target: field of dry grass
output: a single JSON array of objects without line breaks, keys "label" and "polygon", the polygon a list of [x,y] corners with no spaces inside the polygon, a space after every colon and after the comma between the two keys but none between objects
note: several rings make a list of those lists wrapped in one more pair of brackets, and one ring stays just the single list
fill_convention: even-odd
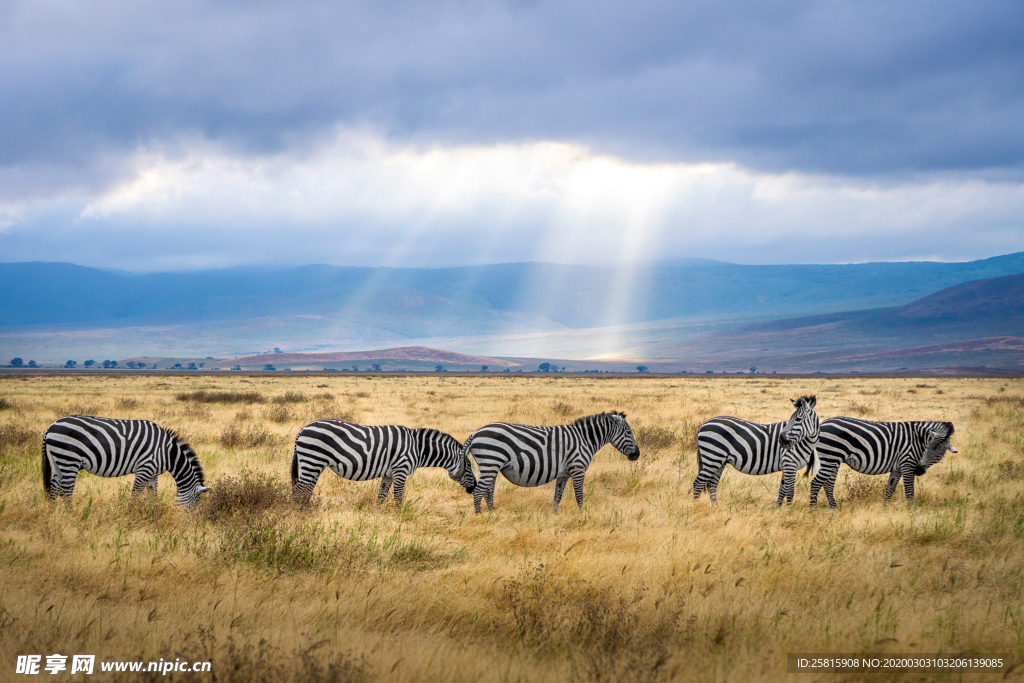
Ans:
[{"label": "field of dry grass", "polygon": [[[1024,432],[1024,384],[1020,380],[721,377],[448,377],[0,375],[0,679],[10,676],[17,654],[97,654],[99,659],[209,659],[218,681],[332,680],[481,681],[772,680],[786,678],[786,652],[1010,652],[1024,662]],[[582,513],[568,499],[557,516],[550,509],[553,486],[521,490],[499,479],[495,512],[473,516],[472,499],[442,471],[419,471],[408,482],[404,509],[374,508],[377,482],[352,483],[326,472],[308,509],[289,503],[288,476],[292,439],[303,424],[319,417],[437,427],[461,439],[492,419],[551,425],[612,408],[626,411],[643,453],[635,464],[608,448],[599,453],[588,476]],[[727,469],[716,508],[688,496],[695,473],[694,431],[708,416],[731,414],[763,422],[787,419],[792,396],[817,393],[820,418],[843,414],[876,419],[941,419],[955,422],[957,449],[918,481],[918,507],[882,503],[885,480],[841,472],[837,484],[838,512],[807,508],[807,480],[800,478],[793,507],[773,508],[780,475],[749,477]],[[173,479],[163,474],[157,499],[129,499],[130,477],[109,480],[81,474],[73,502],[50,504],[42,493],[39,449],[42,432],[54,418],[73,413],[152,419],[185,435],[201,457],[213,493],[192,513],[171,505]],[[890,674],[885,680],[947,680],[933,674]],[[209,680],[210,675],[180,674],[182,680]],[[803,680],[843,680],[829,673]]]}]

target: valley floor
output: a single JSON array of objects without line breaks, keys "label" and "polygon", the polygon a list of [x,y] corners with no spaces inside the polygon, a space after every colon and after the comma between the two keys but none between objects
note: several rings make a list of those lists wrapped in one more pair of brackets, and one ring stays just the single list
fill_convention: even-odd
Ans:
[{"label": "valley floor", "polygon": [[[1024,381],[1017,379],[929,379],[718,377],[480,377],[1,375],[0,380],[0,677],[12,679],[17,655],[96,654],[98,660],[210,660],[217,681],[560,681],[697,680],[762,681],[786,679],[786,653],[1012,653],[1019,665],[1005,680],[1024,677]],[[490,420],[553,425],[612,408],[626,411],[643,453],[634,464],[607,446],[588,474],[582,513],[567,496],[558,515],[551,512],[552,485],[527,490],[499,481],[495,512],[473,515],[472,499],[442,471],[418,471],[408,483],[404,508],[375,508],[377,482],[353,483],[326,472],[309,507],[292,505],[288,490],[292,440],[303,425],[319,417],[437,427],[461,440]],[[696,472],[694,432],[706,418],[725,413],[763,422],[786,420],[799,394],[816,394],[821,418],[844,414],[873,419],[941,419],[955,422],[952,453],[918,480],[918,506],[881,503],[885,480],[842,471],[837,484],[838,510],[810,509],[802,477],[792,507],[773,507],[780,476],[750,477],[729,469],[723,477],[717,509],[688,495]],[[81,474],[73,502],[52,504],[43,497],[39,449],[42,432],[54,418],[75,413],[151,419],[184,435],[198,451],[213,493],[192,513],[171,505],[174,481],[164,474],[157,499],[130,499],[131,477],[109,480]],[[959,674],[888,672],[878,680],[961,680]],[[197,390],[233,392],[236,403],[187,400]],[[182,673],[153,679],[213,680],[211,674]],[[845,680],[838,674],[818,674],[805,680]],[[997,680],[993,674],[966,674],[964,680]],[[147,674],[124,673],[123,680],[148,680]]]}]

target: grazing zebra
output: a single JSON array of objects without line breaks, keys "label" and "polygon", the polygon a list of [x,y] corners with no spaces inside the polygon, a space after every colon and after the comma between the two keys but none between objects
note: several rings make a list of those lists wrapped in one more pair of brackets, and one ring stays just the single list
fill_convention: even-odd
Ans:
[{"label": "grazing zebra", "polygon": [[419,467],[444,467],[452,480],[459,482],[471,494],[476,484],[472,466],[461,443],[449,435],[434,429],[413,429],[401,426],[365,426],[328,419],[312,422],[301,430],[296,439],[291,469],[293,495],[297,498],[309,498],[324,468],[329,467],[345,479],[360,481],[382,478],[377,505],[384,503],[393,482],[395,505],[401,507],[406,479]]},{"label": "grazing zebra", "polygon": [[493,497],[496,478],[499,471],[512,483],[525,487],[541,486],[555,480],[554,510],[556,513],[567,481],[572,477],[577,505],[582,509],[584,477],[595,453],[603,446],[610,443],[631,461],[639,459],[640,451],[624,413],[617,411],[582,417],[570,425],[545,427],[499,423],[489,424],[477,430],[466,442],[466,452],[472,452],[480,471],[480,481],[474,496],[475,513],[481,513],[481,499],[486,498],[489,509],[494,510]]},{"label": "grazing zebra", "polygon": [[797,469],[806,466],[809,473],[815,460],[815,446],[818,440],[819,420],[815,412],[816,396],[802,396],[796,400],[790,400],[796,409],[788,421],[769,424],[755,423],[732,417],[716,417],[704,423],[697,432],[698,475],[694,482],[692,492],[695,500],[706,487],[713,505],[717,503],[717,487],[726,463],[745,474],[762,475],[783,471],[783,476],[775,506],[781,506],[784,499],[792,504]]},{"label": "grazing zebra", "polygon": [[924,474],[928,468],[941,460],[947,451],[959,453],[949,442],[955,428],[951,422],[918,421],[904,422],[875,422],[846,417],[836,417],[823,421],[817,455],[819,464],[810,485],[810,506],[816,506],[819,489],[823,486],[830,508],[835,508],[834,485],[840,464],[844,462],[855,471],[867,474],[890,474],[884,498],[888,504],[901,476],[904,483],[905,494],[908,501],[914,501],[914,478]]},{"label": "grazing zebra", "polygon": [[101,477],[116,477],[134,473],[135,477],[132,493],[136,495],[146,488],[155,493],[159,474],[170,471],[175,480],[177,489],[176,502],[189,508],[197,504],[201,494],[211,492],[204,485],[204,473],[194,450],[175,433],[147,420],[129,420],[84,416],[69,416],[58,419],[48,427],[43,437],[42,450],[43,484],[50,498],[72,496],[79,471],[84,470]]}]

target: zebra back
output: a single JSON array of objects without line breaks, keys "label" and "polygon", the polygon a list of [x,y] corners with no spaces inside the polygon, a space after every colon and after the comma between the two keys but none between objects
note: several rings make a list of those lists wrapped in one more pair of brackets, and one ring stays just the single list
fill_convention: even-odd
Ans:
[{"label": "zebra back", "polygon": [[947,450],[958,452],[948,443],[955,430],[951,422],[931,421],[877,422],[848,417],[835,417],[824,421],[821,425],[820,449],[822,458],[831,462],[834,468],[844,461],[857,471],[869,474],[879,474],[893,472],[905,466],[912,467],[915,474],[920,475],[941,459]]}]

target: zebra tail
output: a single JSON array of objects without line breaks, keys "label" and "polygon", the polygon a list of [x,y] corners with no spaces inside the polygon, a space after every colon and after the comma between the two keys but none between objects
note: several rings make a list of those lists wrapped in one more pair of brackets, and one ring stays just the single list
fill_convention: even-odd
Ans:
[{"label": "zebra tail", "polygon": [[52,471],[49,459],[47,455],[45,438],[42,445],[42,472],[44,488],[48,496],[51,492],[52,484]]},{"label": "zebra tail", "polygon": [[816,448],[812,448],[808,464],[803,476],[806,478],[811,475],[816,477],[820,468],[820,461],[816,455]]},{"label": "zebra tail", "polygon": [[291,475],[292,485],[293,490],[298,480],[299,474],[299,469],[298,454],[296,449],[293,453],[293,457],[291,465]]}]

